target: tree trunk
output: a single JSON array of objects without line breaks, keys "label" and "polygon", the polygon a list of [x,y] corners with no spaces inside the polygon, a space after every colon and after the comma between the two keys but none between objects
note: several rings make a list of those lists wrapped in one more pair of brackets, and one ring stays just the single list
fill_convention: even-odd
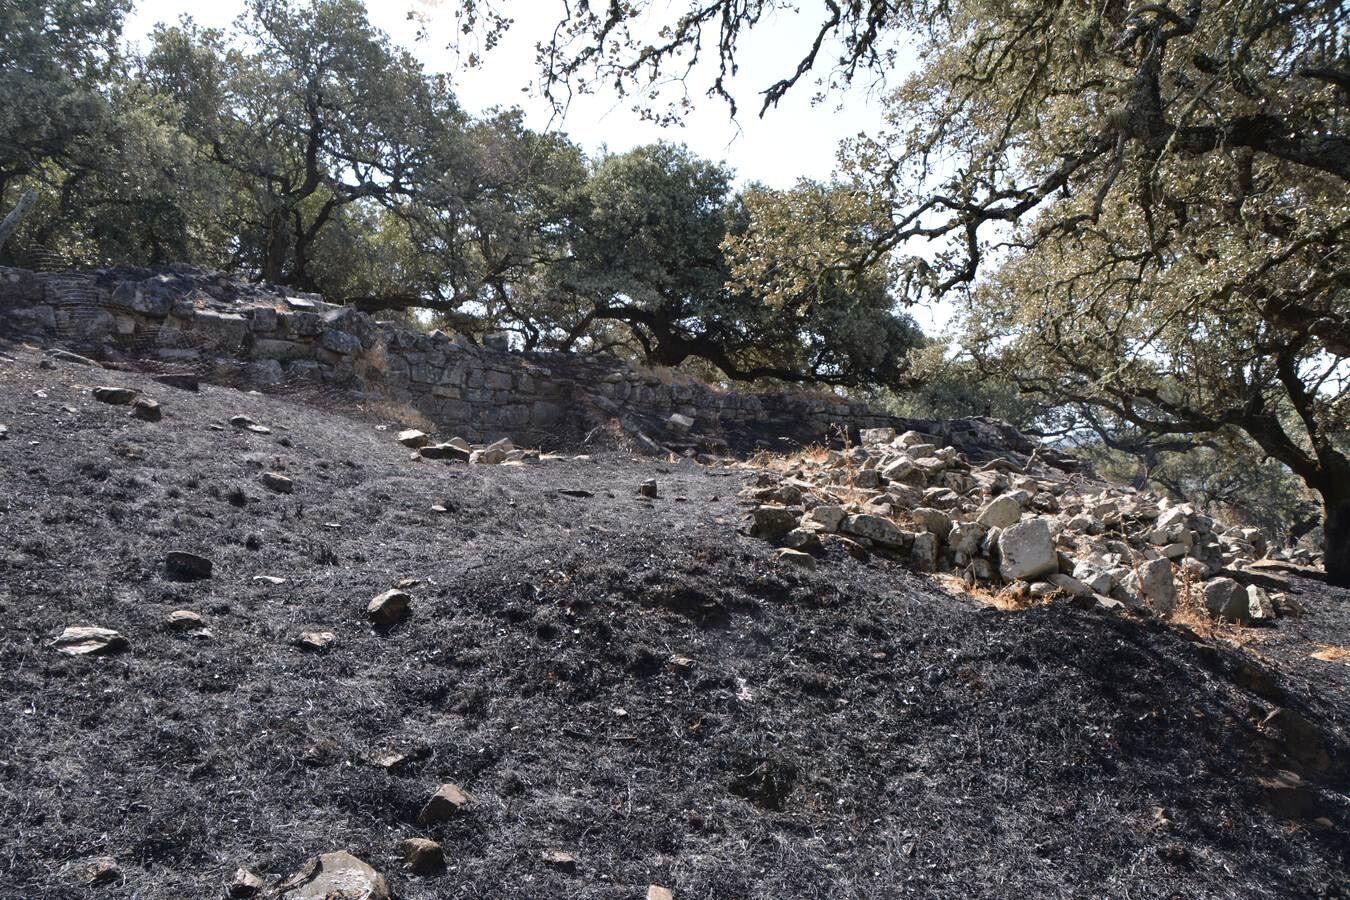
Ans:
[{"label": "tree trunk", "polygon": [[7,240],[17,228],[21,221],[36,203],[37,199],[36,192],[27,189],[19,199],[16,205],[0,224],[0,249],[2,249]]},{"label": "tree trunk", "polygon": [[1350,587],[1350,496],[1325,496],[1324,549],[1324,567],[1330,584],[1342,587]]}]

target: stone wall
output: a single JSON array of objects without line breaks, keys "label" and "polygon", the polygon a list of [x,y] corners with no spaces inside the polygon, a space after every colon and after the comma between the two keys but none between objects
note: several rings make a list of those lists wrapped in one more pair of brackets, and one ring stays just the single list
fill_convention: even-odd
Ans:
[{"label": "stone wall", "polygon": [[441,430],[476,441],[508,437],[520,444],[545,447],[574,446],[597,428],[617,430],[645,450],[671,448],[686,453],[730,447],[741,451],[767,446],[776,450],[828,439],[833,426],[918,428],[961,448],[989,444],[1029,453],[1031,442],[1007,426],[985,420],[921,422],[884,415],[863,404],[825,394],[722,391],[670,370],[651,370],[611,358],[555,353],[524,353],[482,347],[465,335],[420,331],[405,324],[378,321],[352,308],[325,303],[320,297],[252,284],[183,267],[151,270],[124,268],[52,273],[0,268],[0,333],[143,367],[192,371],[208,379],[282,389],[310,385],[335,388],[417,411]]}]

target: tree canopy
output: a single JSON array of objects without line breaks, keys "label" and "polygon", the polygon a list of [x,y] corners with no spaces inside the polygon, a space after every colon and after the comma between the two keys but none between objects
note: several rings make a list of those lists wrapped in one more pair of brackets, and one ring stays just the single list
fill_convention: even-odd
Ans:
[{"label": "tree canopy", "polygon": [[[730,289],[724,240],[744,215],[729,169],[668,144],[590,159],[563,134],[532,132],[515,109],[466,113],[445,77],[431,73],[370,23],[359,0],[250,0],[232,28],[207,30],[187,19],[157,26],[143,55],[129,51],[120,38],[127,1],[54,0],[38,4],[6,4],[0,18],[7,39],[0,55],[0,203],[7,207],[30,187],[42,196],[0,259],[46,256],[72,264],[188,262],[326,296],[371,311],[429,309],[460,331],[514,331],[526,347],[626,353],[665,366],[699,360],[733,379],[771,378],[848,386],[897,380],[914,327],[880,281],[841,277],[820,300],[771,309],[747,292]],[[882,351],[858,337],[868,333],[888,336]]]}]

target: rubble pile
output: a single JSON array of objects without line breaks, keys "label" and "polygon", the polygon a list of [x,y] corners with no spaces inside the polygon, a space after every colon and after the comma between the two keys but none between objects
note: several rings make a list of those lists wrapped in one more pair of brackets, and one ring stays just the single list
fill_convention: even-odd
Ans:
[{"label": "rubble pile", "polygon": [[1316,563],[1314,554],[1273,547],[1258,528],[1224,527],[1192,508],[1146,491],[1099,481],[1064,463],[1062,455],[1009,453],[978,463],[953,446],[939,446],[920,432],[864,428],[860,446],[802,454],[786,461],[763,453],[746,463],[760,471],[741,496],[753,502],[751,533],[779,545],[783,560],[802,564],[802,554],[816,557],[833,545],[860,559],[874,553],[905,559],[918,571],[956,573],[969,585],[996,585],[1021,598],[1067,596],[1087,607],[1146,610],[1165,617],[1173,613],[1183,598],[1192,598],[1212,617],[1246,625],[1276,618],[1286,599],[1266,588],[1279,585],[1278,564]]}]

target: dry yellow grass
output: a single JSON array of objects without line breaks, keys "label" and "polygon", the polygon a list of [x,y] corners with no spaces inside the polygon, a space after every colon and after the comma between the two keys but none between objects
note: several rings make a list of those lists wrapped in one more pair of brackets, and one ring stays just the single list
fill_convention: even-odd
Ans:
[{"label": "dry yellow grass", "polygon": [[1310,654],[1311,657],[1322,661],[1333,662],[1350,665],[1350,648],[1332,645],[1319,644],[1317,650]]},{"label": "dry yellow grass", "polygon": [[959,575],[947,573],[933,575],[934,582],[954,596],[972,599],[984,605],[1006,612],[1021,611],[1049,603],[1055,595],[1040,597],[1021,594],[1007,587],[997,588],[991,585],[971,584]]}]

